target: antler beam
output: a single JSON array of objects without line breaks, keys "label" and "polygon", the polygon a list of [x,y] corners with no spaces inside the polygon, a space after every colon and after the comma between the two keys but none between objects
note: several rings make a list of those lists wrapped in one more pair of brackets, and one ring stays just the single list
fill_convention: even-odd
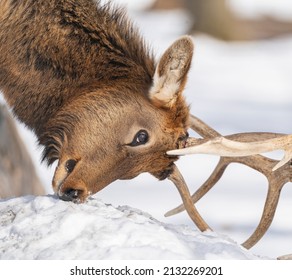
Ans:
[{"label": "antler beam", "polygon": [[[219,181],[228,165],[235,162],[246,165],[258,171],[267,177],[269,184],[268,193],[260,222],[254,232],[242,245],[247,248],[254,246],[263,236],[269,227],[273,219],[279,199],[280,193],[285,184],[292,181],[292,167],[291,163],[292,153],[292,135],[288,135],[271,133],[241,133],[223,137],[216,131],[194,116],[191,116],[191,128],[202,136],[205,139],[198,139],[192,138],[188,141],[187,148],[168,152],[169,154],[178,155],[193,153],[202,153],[220,155],[220,159],[214,171],[206,181],[191,197],[194,204],[200,199]],[[279,149],[284,150],[285,154],[284,158],[280,161],[275,160],[256,154],[271,151]],[[184,206],[182,205],[166,213],[166,216],[174,215],[184,210]]]}]

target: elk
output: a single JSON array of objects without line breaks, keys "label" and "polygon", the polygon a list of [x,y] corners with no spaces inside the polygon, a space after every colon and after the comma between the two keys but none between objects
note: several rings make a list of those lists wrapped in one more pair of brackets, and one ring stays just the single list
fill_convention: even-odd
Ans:
[{"label": "elk", "polygon": [[[52,183],[53,189],[60,199],[80,203],[112,182],[119,179],[131,179],[143,172],[148,172],[160,180],[168,179],[174,183],[180,194],[185,208],[190,217],[202,232],[210,229],[193,204],[208,191],[220,177],[228,164],[233,161],[244,163],[262,172],[271,179],[271,190],[267,200],[276,207],[277,195],[283,184],[290,180],[291,137],[271,134],[240,134],[223,138],[218,133],[190,114],[188,106],[182,94],[187,80],[187,75],[190,68],[194,49],[194,45],[190,36],[183,36],[172,44],[156,63],[153,55],[136,29],[121,9],[92,0],[0,0],[0,89],[15,116],[35,133],[40,145],[44,147],[43,158],[49,165],[58,160]],[[208,153],[210,151],[223,157],[210,179],[191,197],[189,190],[175,162],[181,154],[197,152]],[[287,144],[287,155],[278,170],[273,170],[275,162],[258,155],[253,155],[272,149],[285,148]],[[200,133],[204,139],[193,139],[187,136],[189,127]],[[246,247],[254,244],[258,239],[258,231],[255,237]],[[264,230],[269,222],[264,221]],[[240,145],[233,140],[244,142]],[[264,233],[260,226],[260,234]],[[277,171],[283,169],[283,174]]]},{"label": "elk", "polygon": [[192,219],[199,222],[199,228],[204,231],[208,228],[193,205],[188,189],[174,163],[179,157],[167,155],[166,151],[184,147],[188,136],[189,120],[189,108],[182,94],[192,59],[194,46],[191,38],[187,36],[180,38],[169,47],[157,62],[136,29],[121,9],[92,0],[21,0],[0,0],[0,89],[15,116],[35,133],[40,145],[44,146],[43,159],[49,164],[58,161],[52,183],[53,189],[60,199],[81,203],[90,195],[95,193],[117,179],[130,179],[143,172],[148,172],[160,180],[168,178],[176,185]]}]

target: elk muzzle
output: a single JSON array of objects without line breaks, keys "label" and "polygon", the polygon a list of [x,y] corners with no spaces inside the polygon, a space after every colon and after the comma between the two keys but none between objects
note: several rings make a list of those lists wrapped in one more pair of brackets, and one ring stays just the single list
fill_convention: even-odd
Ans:
[{"label": "elk muzzle", "polygon": [[56,169],[55,174],[53,180],[53,188],[55,192],[59,198],[65,201],[71,201],[76,203],[80,203],[85,201],[89,194],[85,182],[82,180],[74,180],[74,181],[69,178],[70,175],[74,170],[78,162],[79,161],[74,159],[70,159],[66,161],[65,160],[65,164],[60,163]]}]

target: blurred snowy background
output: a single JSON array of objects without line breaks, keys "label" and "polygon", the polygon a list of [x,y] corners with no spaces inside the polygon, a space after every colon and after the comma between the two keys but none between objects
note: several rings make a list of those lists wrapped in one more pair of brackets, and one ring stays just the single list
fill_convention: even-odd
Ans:
[{"label": "blurred snowy background", "polygon": [[[192,32],[196,48],[194,59],[185,91],[185,95],[191,106],[191,112],[222,134],[252,131],[265,131],[283,133],[291,133],[292,108],[292,33],[260,40],[226,41],[198,32]],[[249,237],[259,222],[267,190],[267,181],[262,175],[244,166],[234,164],[229,167],[220,181],[197,205],[200,212],[209,224],[219,233],[225,234],[240,243]],[[160,221],[175,224],[186,224],[194,227],[186,213],[164,219],[164,213],[180,203],[180,197],[172,183],[167,181],[160,182],[146,173],[132,180],[114,182],[95,196],[115,206],[126,205],[137,208],[149,213]],[[151,47],[158,56],[175,40],[182,35],[190,33],[195,20],[190,13],[180,7],[169,9],[154,8],[155,0],[115,0],[114,2],[126,6],[130,15]],[[274,220],[268,232],[258,244],[251,249],[252,253],[271,257],[292,253],[292,193],[291,182],[284,186]],[[252,20],[260,19],[264,16],[272,17],[280,21],[292,22],[292,2],[288,0],[230,0],[226,2],[232,14]],[[218,161],[217,156],[193,155],[179,159],[178,165],[185,178],[192,193],[208,178]],[[52,193],[51,182],[54,167],[49,169],[40,163],[41,148],[36,145],[35,137],[20,124],[20,131],[35,162],[38,173],[48,193]],[[273,157],[282,156],[274,153]]]}]

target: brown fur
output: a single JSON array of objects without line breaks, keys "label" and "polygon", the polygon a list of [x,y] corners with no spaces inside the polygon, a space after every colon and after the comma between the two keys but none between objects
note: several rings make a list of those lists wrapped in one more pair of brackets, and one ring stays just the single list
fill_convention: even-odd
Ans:
[{"label": "brown fur", "polygon": [[[136,30],[125,16],[124,11],[108,6],[102,6],[93,0],[0,0],[0,87],[8,104],[19,120],[23,122],[36,133],[40,143],[44,148],[44,158],[50,164],[59,159],[53,183],[54,189],[61,196],[68,191],[78,190],[78,201],[83,201],[90,193],[94,193],[116,179],[126,179],[134,177],[143,172],[149,172],[160,179],[164,179],[171,173],[174,157],[166,156],[165,152],[182,144],[188,125],[189,110],[181,94],[184,86],[192,55],[192,44],[188,38],[182,38],[180,43],[175,44],[161,60],[159,71],[154,72],[156,67],[153,57]],[[136,133],[142,129],[149,133],[149,140],[146,144],[135,147],[129,146]],[[168,88],[169,83],[178,85],[171,97],[171,102],[164,102],[164,95],[159,95],[160,87]],[[162,79],[164,75],[169,78],[155,87],[155,80]],[[178,76],[172,74],[173,66],[178,68]],[[74,161],[74,166],[68,169],[68,160]],[[148,93],[154,87],[153,96]],[[187,55],[179,54],[185,51]]]}]

